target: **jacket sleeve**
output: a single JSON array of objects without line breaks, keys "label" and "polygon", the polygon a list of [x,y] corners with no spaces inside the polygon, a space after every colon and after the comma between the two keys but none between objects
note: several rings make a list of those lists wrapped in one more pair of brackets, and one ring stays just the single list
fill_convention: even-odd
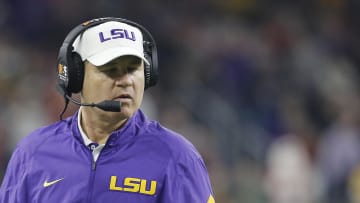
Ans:
[{"label": "jacket sleeve", "polygon": [[208,173],[205,165],[201,157],[188,157],[180,160],[176,160],[169,164],[167,171],[166,178],[161,196],[161,203],[216,203],[213,197],[213,193]]},{"label": "jacket sleeve", "polygon": [[24,197],[26,196],[25,183],[24,184],[25,174],[26,162],[24,154],[20,148],[16,148],[12,155],[12,156],[8,164],[7,168],[2,184],[0,188],[0,203],[7,203],[11,202],[14,203],[27,202]]}]

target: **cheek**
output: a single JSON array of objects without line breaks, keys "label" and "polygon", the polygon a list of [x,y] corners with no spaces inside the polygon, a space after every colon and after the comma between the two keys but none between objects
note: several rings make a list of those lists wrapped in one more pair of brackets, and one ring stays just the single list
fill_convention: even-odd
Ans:
[{"label": "cheek", "polygon": [[97,98],[98,97],[102,98],[102,94],[106,94],[104,86],[106,85],[106,82],[98,76],[97,75],[88,73],[87,75],[85,72],[83,87],[82,91],[82,95],[85,100],[92,100]]},{"label": "cheek", "polygon": [[144,92],[144,88],[141,88],[141,86],[137,92],[137,102],[139,103],[139,107],[143,99]]},{"label": "cheek", "polygon": [[136,86],[137,101],[136,101],[140,107],[140,103],[142,102],[144,91],[144,86],[145,82],[144,78],[144,74],[140,75],[136,78],[136,80],[138,82],[135,82]]}]

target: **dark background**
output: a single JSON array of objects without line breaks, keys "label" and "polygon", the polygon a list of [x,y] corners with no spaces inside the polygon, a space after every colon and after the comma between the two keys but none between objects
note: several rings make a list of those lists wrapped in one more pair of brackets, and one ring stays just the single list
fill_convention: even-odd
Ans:
[{"label": "dark background", "polygon": [[[20,139],[36,128],[57,121],[63,106],[63,100],[55,90],[56,65],[57,53],[67,33],[75,26],[88,19],[107,16],[126,18],[144,25],[154,36],[158,45],[160,68],[160,80],[157,86],[146,91],[143,108],[151,118],[159,120],[166,126],[181,133],[193,142],[205,159],[211,178],[217,203],[260,203],[264,202],[283,203],[355,203],[360,201],[359,81],[360,61],[360,33],[359,18],[360,0],[350,0],[186,0],[178,1],[150,0],[146,1],[120,0],[0,0],[0,183],[12,151]],[[71,115],[79,107],[71,105],[65,116]]]}]

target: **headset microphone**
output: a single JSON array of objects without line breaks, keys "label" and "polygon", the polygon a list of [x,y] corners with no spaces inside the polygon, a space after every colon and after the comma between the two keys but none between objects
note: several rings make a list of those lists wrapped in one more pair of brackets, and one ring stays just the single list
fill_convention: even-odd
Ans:
[{"label": "headset microphone", "polygon": [[66,110],[69,102],[70,101],[76,104],[81,106],[96,107],[105,111],[114,112],[121,112],[121,102],[119,101],[105,100],[99,103],[81,103],[81,102],[76,100],[71,97],[71,92],[70,94],[66,92],[65,88],[58,84],[57,86],[56,84],[56,88],[60,94],[64,97],[65,101],[65,106],[63,110],[60,115],[60,120],[64,120],[63,119],[62,117]]},{"label": "headset microphone", "polygon": [[81,106],[96,107],[105,111],[114,112],[120,112],[121,110],[121,102],[119,101],[105,100],[99,103],[82,103],[74,99],[68,95],[65,95],[65,97],[74,103]]}]

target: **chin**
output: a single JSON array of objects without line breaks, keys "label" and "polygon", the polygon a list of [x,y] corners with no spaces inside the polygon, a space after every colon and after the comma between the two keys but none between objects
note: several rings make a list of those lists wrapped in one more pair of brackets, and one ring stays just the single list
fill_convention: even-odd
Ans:
[{"label": "chin", "polygon": [[126,108],[122,108],[121,111],[122,112],[107,112],[110,113],[112,116],[117,117],[121,117],[121,119],[126,119],[131,117],[134,113],[134,111],[130,111],[130,110]]}]

